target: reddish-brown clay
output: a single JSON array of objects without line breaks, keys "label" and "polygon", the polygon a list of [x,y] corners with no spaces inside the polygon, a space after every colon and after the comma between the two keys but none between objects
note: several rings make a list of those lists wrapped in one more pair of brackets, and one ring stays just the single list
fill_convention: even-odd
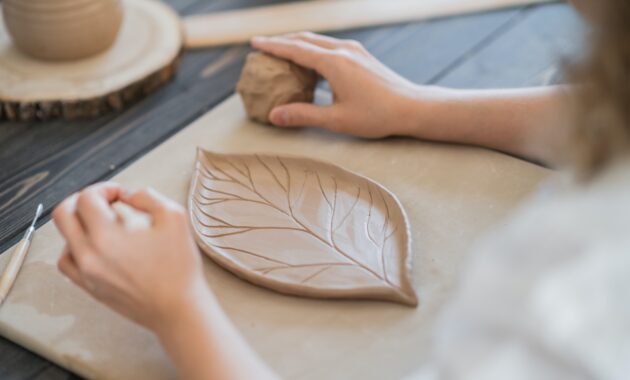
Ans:
[{"label": "reddish-brown clay", "polygon": [[391,301],[413,306],[417,305],[417,298],[410,280],[411,262],[409,224],[399,201],[387,190],[375,182],[333,165],[304,158],[255,155],[225,155],[199,150],[198,157],[189,195],[189,212],[197,241],[205,253],[221,265],[245,280],[284,293],[309,297],[334,298],[359,298]]},{"label": "reddish-brown clay", "polygon": [[263,53],[255,52],[248,55],[240,79],[237,84],[236,89],[241,97],[247,114],[250,119],[263,123],[269,123],[269,114],[274,107],[293,102],[313,102],[317,76],[315,72],[297,65],[291,62]]}]

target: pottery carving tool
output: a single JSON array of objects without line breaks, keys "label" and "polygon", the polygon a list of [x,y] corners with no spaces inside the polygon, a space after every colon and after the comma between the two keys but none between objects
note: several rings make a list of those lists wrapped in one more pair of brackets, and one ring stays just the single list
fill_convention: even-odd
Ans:
[{"label": "pottery carving tool", "polygon": [[8,264],[0,280],[0,306],[3,303],[8,293],[11,289],[18,274],[21,268],[26,255],[28,253],[35,230],[35,225],[42,213],[43,209],[42,204],[38,204],[36,211],[35,216],[31,224],[26,231],[22,240],[18,244],[13,252]]}]

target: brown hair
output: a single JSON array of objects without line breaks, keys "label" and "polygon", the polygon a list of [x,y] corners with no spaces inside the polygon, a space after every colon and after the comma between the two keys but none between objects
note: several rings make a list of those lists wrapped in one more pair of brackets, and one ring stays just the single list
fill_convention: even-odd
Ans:
[{"label": "brown hair", "polygon": [[592,177],[617,157],[630,151],[630,0],[596,0],[589,2],[587,11],[588,17],[592,22],[593,28],[590,32],[590,47],[585,60],[569,67],[569,74],[573,82],[578,84],[574,105],[575,121],[573,159],[580,174],[584,177]]}]

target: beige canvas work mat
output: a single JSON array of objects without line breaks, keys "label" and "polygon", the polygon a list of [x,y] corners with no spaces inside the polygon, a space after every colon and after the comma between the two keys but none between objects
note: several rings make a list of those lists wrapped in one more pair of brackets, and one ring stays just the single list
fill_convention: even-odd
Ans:
[{"label": "beige canvas work mat", "polygon": [[[396,194],[409,216],[412,231],[414,263],[413,281],[421,303],[416,309],[385,302],[312,300],[281,295],[252,285],[221,269],[208,259],[203,260],[208,281],[229,316],[260,355],[284,377],[296,379],[370,379],[397,378],[410,373],[423,365],[430,342],[431,323],[452,285],[456,269],[474,240],[503,218],[548,175],[548,171],[532,164],[498,153],[477,148],[428,143],[403,138],[374,141],[362,140],[311,129],[288,131],[259,125],[246,120],[239,98],[233,96],[116,176],[114,180],[132,188],[151,186],[184,204],[193,170],[197,146],[219,152],[266,153],[306,156],[334,163],[379,182]],[[0,334],[83,376],[102,379],[167,379],[175,376],[173,368],[153,335],[119,316],[93,300],[63,277],[55,268],[63,243],[52,222],[38,229],[32,248],[13,290],[0,310]],[[9,255],[1,255],[0,266],[5,266]]]}]

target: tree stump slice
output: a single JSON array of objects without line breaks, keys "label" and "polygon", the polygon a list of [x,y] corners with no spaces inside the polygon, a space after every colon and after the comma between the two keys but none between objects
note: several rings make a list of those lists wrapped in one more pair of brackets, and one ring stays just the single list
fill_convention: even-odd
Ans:
[{"label": "tree stump slice", "polygon": [[182,48],[183,35],[179,16],[167,6],[155,0],[124,0],[124,21],[116,42],[108,51],[82,60],[67,62],[40,61],[21,53],[12,43],[0,17],[0,118],[15,121],[47,120],[56,118],[73,119],[99,116],[112,111],[116,111],[148,95],[174,77]]}]

